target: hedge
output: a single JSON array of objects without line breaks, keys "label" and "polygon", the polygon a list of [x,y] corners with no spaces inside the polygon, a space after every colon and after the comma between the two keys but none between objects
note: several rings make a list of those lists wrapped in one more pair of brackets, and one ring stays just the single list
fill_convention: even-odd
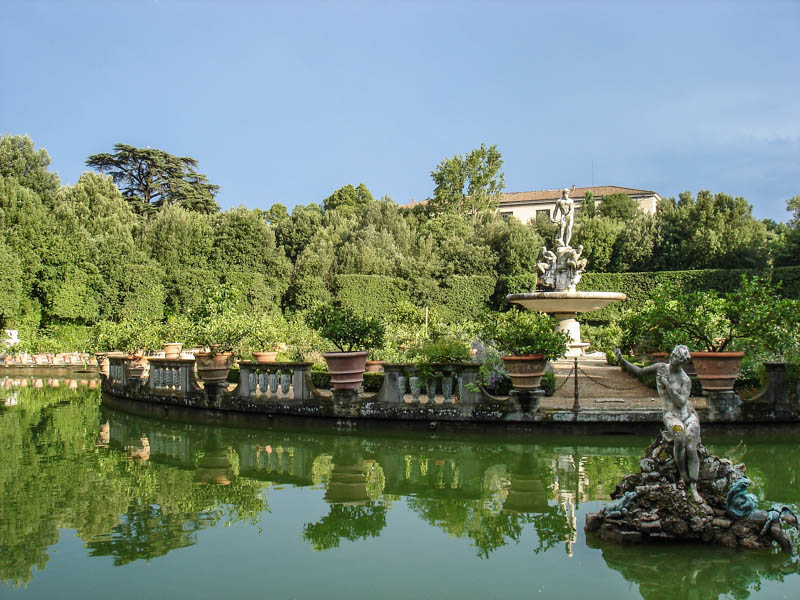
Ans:
[{"label": "hedge", "polygon": [[377,275],[347,274],[337,276],[335,297],[344,306],[353,310],[359,315],[379,318],[388,312],[401,301],[410,301],[409,295],[402,279],[387,276]]},{"label": "hedge", "polygon": [[[719,269],[648,272],[640,273],[584,273],[577,289],[581,291],[599,291],[622,292],[628,296],[626,301],[612,304],[604,309],[584,315],[581,321],[600,324],[618,318],[624,310],[631,309],[636,310],[647,300],[654,289],[666,284],[672,284],[687,291],[700,291],[713,290],[724,293],[735,290],[743,274],[749,277],[766,273],[760,270],[738,269],[725,270]],[[800,266],[774,268],[772,275],[774,283],[781,282],[781,292],[785,297],[800,298]]]},{"label": "hedge", "polygon": [[[379,318],[388,312],[401,301],[413,302],[404,279],[378,275],[347,274],[338,276],[336,282],[336,298],[342,305],[350,308],[362,315]],[[431,306],[437,305],[445,307],[461,318],[475,318],[487,304],[495,288],[495,278],[491,276],[474,276],[458,275],[449,278],[440,285],[432,290],[428,298]]]},{"label": "hedge", "polygon": [[473,276],[461,275],[455,275],[445,280],[439,290],[437,299],[440,304],[451,310],[456,314],[466,318],[476,318],[486,306],[495,289],[496,281],[495,277],[478,275]]}]

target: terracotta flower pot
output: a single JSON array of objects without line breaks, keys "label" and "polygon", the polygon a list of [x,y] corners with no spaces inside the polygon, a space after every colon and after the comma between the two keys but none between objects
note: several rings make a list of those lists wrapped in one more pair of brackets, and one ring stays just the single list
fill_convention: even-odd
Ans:
[{"label": "terracotta flower pot", "polygon": [[163,346],[163,350],[165,354],[165,359],[180,359],[183,343],[164,343]]},{"label": "terracotta flower pot", "polygon": [[205,383],[212,384],[221,384],[227,381],[227,376],[233,364],[233,354],[229,352],[217,353],[213,354],[209,352],[200,352],[195,354],[195,360],[198,378]]},{"label": "terracotta flower pot", "polygon": [[366,368],[365,372],[370,373],[376,373],[383,372],[386,361],[380,361],[366,360]]},{"label": "terracotta flower pot", "polygon": [[277,357],[278,351],[263,351],[261,352],[253,352],[253,356],[256,363],[270,363],[275,362]]},{"label": "terracotta flower pot", "polygon": [[353,390],[358,388],[362,385],[364,371],[365,373],[367,351],[359,352],[347,352],[325,353],[322,355],[326,360],[333,388],[337,390]]},{"label": "terracotta flower pot", "polygon": [[739,367],[745,352],[691,352],[691,358],[704,391],[710,392],[731,391],[738,376]]},{"label": "terracotta flower pot", "polygon": [[518,356],[502,356],[507,371],[511,379],[514,389],[522,391],[531,391],[539,388],[547,364],[547,360],[544,355],[538,354]]}]

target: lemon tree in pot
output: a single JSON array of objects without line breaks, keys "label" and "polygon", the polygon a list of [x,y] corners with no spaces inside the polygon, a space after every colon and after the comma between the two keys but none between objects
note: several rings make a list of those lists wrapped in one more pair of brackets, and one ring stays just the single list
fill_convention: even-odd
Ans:
[{"label": "lemon tree in pot", "polygon": [[437,388],[437,381],[441,381],[441,390],[446,403],[451,399],[453,378],[455,371],[455,366],[469,362],[472,357],[471,347],[467,341],[455,335],[441,335],[425,341],[420,345],[413,347],[407,352],[414,365],[413,374],[410,378],[409,383],[413,399],[418,400],[420,393],[420,385],[424,380],[429,403],[436,396]]},{"label": "lemon tree in pot", "polygon": [[361,317],[349,308],[325,304],[313,308],[307,315],[308,324],[318,330],[321,336],[330,342],[337,348],[338,352],[328,352],[323,354],[327,364],[333,388],[337,390],[355,390],[361,386],[366,365],[366,358],[370,350],[382,346],[385,330],[381,322],[376,319]]},{"label": "lemon tree in pot", "polygon": [[275,361],[282,343],[286,342],[286,335],[287,325],[283,317],[279,314],[262,314],[253,322],[245,341],[245,346],[248,352],[252,354],[255,361],[259,363],[267,363]]},{"label": "lemon tree in pot", "polygon": [[243,343],[251,329],[251,317],[246,314],[234,291],[228,289],[219,289],[208,296],[193,314],[196,331],[195,336],[200,345],[209,350],[195,353],[196,368],[198,376],[204,383],[221,384],[225,382],[235,357],[241,354]]},{"label": "lemon tree in pot", "polygon": [[147,365],[147,360],[144,356],[147,350],[158,347],[161,343],[156,323],[133,319],[126,319],[118,322],[103,321],[94,326],[92,334],[93,343],[98,350],[109,353],[121,352],[128,358],[127,367],[129,377],[136,378],[144,377]]},{"label": "lemon tree in pot", "polygon": [[662,349],[684,343],[688,348],[704,392],[721,392],[733,390],[744,353],[737,347],[742,337],[741,319],[749,302],[747,290],[739,289],[724,296],[715,291],[684,291],[673,286],[664,286],[654,291],[629,326],[641,335],[647,335],[656,340]]},{"label": "lemon tree in pot", "polygon": [[531,391],[539,388],[548,362],[565,355],[570,337],[568,333],[555,330],[556,320],[536,311],[527,311],[513,308],[506,312],[496,314],[488,318],[485,336],[503,355],[502,360],[516,390],[521,391]]}]

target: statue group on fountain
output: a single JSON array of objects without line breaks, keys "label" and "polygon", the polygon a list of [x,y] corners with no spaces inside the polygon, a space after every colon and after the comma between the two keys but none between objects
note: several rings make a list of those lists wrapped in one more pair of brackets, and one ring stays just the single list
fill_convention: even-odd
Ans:
[{"label": "statue group on fountain", "polygon": [[543,247],[543,260],[536,265],[539,276],[539,287],[556,291],[569,291],[574,292],[587,265],[587,260],[581,257],[583,250],[582,244],[576,250],[570,246],[572,235],[575,209],[574,202],[569,196],[569,190],[565,188],[561,190],[561,197],[556,203],[556,207],[551,222],[559,224],[559,230],[556,242],[557,247],[555,253]]}]

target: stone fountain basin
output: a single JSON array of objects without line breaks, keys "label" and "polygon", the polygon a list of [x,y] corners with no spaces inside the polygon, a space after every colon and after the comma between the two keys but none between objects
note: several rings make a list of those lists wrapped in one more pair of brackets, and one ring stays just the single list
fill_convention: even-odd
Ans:
[{"label": "stone fountain basin", "polygon": [[556,292],[539,292],[516,294],[510,294],[505,297],[508,302],[519,304],[528,309],[551,314],[570,314],[588,312],[599,310],[614,302],[626,300],[626,294],[617,292],[594,292],[590,291],[580,292],[558,291]]}]

